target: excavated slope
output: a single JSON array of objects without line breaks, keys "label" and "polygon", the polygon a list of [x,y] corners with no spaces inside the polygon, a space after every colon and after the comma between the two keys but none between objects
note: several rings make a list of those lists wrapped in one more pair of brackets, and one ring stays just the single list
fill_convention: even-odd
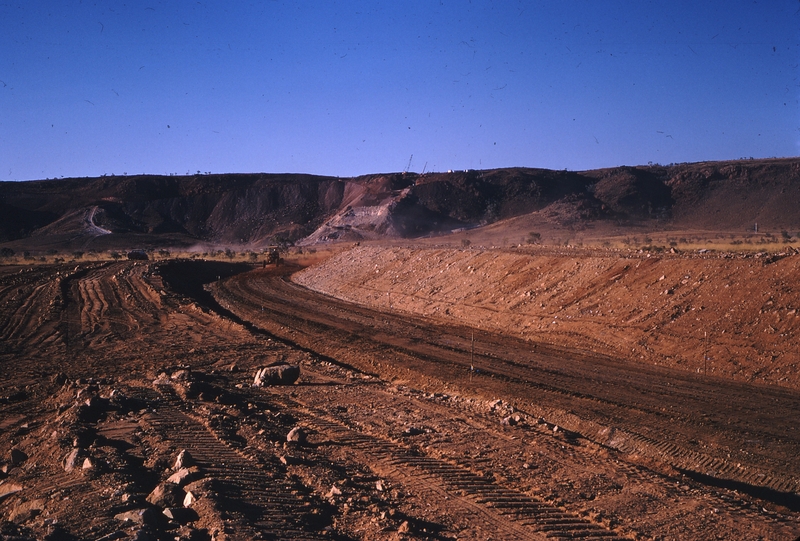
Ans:
[{"label": "excavated slope", "polygon": [[524,337],[531,340],[581,349],[618,357],[747,381],[762,381],[800,389],[800,353],[795,346],[800,329],[800,255],[762,257],[747,255],[703,256],[638,254],[607,251],[568,252],[542,249],[534,252],[511,251],[356,247],[294,276],[295,281],[316,291],[382,310],[397,310],[460,322],[475,327]]}]

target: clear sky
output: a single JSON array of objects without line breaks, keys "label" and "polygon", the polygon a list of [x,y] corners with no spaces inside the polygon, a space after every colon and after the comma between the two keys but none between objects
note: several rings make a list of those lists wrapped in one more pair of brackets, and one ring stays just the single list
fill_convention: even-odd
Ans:
[{"label": "clear sky", "polygon": [[484,0],[353,1],[77,0],[0,1],[0,180],[14,180],[110,174],[225,172],[291,172],[349,176],[369,173],[521,166],[579,170],[609,166],[800,155],[800,0],[601,0],[494,1]]}]

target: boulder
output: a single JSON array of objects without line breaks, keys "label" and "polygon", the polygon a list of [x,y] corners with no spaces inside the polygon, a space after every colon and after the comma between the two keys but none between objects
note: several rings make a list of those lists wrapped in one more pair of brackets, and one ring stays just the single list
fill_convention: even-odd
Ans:
[{"label": "boulder", "polygon": [[176,472],[167,479],[167,482],[180,486],[183,486],[191,482],[200,478],[201,474],[199,468],[194,466],[189,468],[182,468]]},{"label": "boulder", "polygon": [[183,491],[178,484],[168,482],[159,484],[147,497],[146,500],[150,503],[164,508],[176,506],[184,496]]},{"label": "boulder", "polygon": [[16,483],[10,482],[5,482],[0,484],[0,502],[6,497],[10,495],[14,494],[23,490],[23,486]]},{"label": "boulder", "polygon": [[281,364],[278,365],[265,367],[258,370],[255,375],[253,386],[258,387],[269,385],[291,385],[300,377],[300,369],[297,365]]},{"label": "boulder", "polygon": [[177,457],[173,468],[175,471],[195,465],[193,458],[189,452],[185,449],[180,451]]},{"label": "boulder", "polygon": [[81,455],[81,449],[75,447],[67,456],[64,461],[64,467],[65,471],[69,472],[75,469],[78,465],[79,460]]},{"label": "boulder", "polygon": [[45,500],[38,499],[18,503],[14,508],[9,517],[12,522],[23,523],[40,514],[44,509],[46,504]]},{"label": "boulder", "polygon": [[184,497],[183,502],[182,502],[184,507],[190,507],[196,502],[197,498],[193,492],[187,490]]},{"label": "boulder", "polygon": [[306,443],[307,439],[307,433],[303,428],[298,426],[291,429],[287,436],[287,442],[297,443],[302,444]]}]

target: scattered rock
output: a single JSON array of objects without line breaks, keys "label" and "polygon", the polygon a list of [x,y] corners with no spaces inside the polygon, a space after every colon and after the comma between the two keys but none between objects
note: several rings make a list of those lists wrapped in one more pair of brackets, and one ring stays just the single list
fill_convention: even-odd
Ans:
[{"label": "scattered rock", "polygon": [[281,364],[280,365],[264,367],[257,371],[255,375],[253,386],[260,387],[267,385],[291,385],[300,377],[300,369],[297,365]]},{"label": "scattered rock", "polygon": [[169,507],[164,509],[163,513],[166,517],[179,523],[184,524],[195,521],[199,519],[197,512],[192,509],[185,507]]},{"label": "scattered rock", "polygon": [[190,381],[192,377],[190,370],[186,369],[181,369],[176,371],[171,375],[171,379],[175,381]]},{"label": "scattered rock", "polygon": [[184,449],[180,451],[177,457],[173,469],[176,471],[196,465],[193,458],[188,451]]},{"label": "scattered rock", "polygon": [[179,486],[182,486],[198,479],[201,477],[201,473],[198,467],[194,466],[189,468],[182,468],[176,472],[167,479],[167,483],[172,483]]},{"label": "scattered rock", "polygon": [[405,436],[413,436],[425,433],[426,432],[422,429],[417,427],[411,426],[412,427],[407,427],[403,432],[404,437]]},{"label": "scattered rock", "polygon": [[516,414],[509,416],[505,417],[501,420],[501,424],[505,426],[515,426],[519,424],[521,420],[520,415]]},{"label": "scattered rock", "polygon": [[40,514],[45,507],[45,500],[35,499],[17,504],[9,516],[10,520],[19,523],[23,523]]},{"label": "scattered rock", "polygon": [[341,496],[342,492],[338,487],[334,485],[326,495],[327,500],[328,499],[332,499],[336,496]]},{"label": "scattered rock", "polygon": [[147,496],[146,500],[150,503],[164,508],[177,506],[178,504],[184,496],[184,492],[178,484],[170,482],[164,482],[166,483],[161,483]]},{"label": "scattered rock", "polygon": [[197,498],[194,493],[190,491],[186,491],[185,496],[182,503],[184,507],[191,507],[197,500]]},{"label": "scattered rock", "polygon": [[71,472],[77,467],[81,452],[81,448],[74,448],[67,456],[64,461],[64,468],[66,472]]},{"label": "scattered rock", "polygon": [[154,386],[171,385],[172,382],[166,373],[161,373],[152,383]]},{"label": "scattered rock", "polygon": [[403,521],[399,526],[397,530],[397,532],[401,534],[405,534],[409,533],[411,529],[410,525],[408,521]]},{"label": "scattered rock", "polygon": [[151,508],[147,508],[143,509],[136,509],[117,514],[113,517],[118,521],[135,523],[136,524],[151,525],[156,523],[157,519],[157,513]]},{"label": "scattered rock", "polygon": [[287,442],[291,442],[296,443],[303,444],[307,442],[307,432],[302,427],[298,426],[291,429],[287,436]]},{"label": "scattered rock", "polygon": [[281,455],[279,458],[280,462],[285,465],[298,465],[302,463],[302,459],[288,455]]},{"label": "scattered rock", "polygon": [[383,483],[382,480],[377,480],[375,485],[377,490],[381,492],[384,491],[385,488]]},{"label": "scattered rock", "polygon": [[23,486],[16,483],[8,482],[0,483],[0,502],[6,497],[10,495],[14,494],[23,490]]},{"label": "scattered rock", "polygon": [[94,462],[88,457],[84,459],[82,466],[82,470],[90,470],[95,468]]}]

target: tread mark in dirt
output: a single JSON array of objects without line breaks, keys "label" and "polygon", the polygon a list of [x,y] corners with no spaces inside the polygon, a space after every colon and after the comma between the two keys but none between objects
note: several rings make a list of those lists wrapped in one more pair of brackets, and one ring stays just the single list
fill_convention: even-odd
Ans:
[{"label": "tread mark in dirt", "polygon": [[331,436],[331,439],[358,449],[395,473],[407,486],[432,484],[441,486],[450,498],[479,512],[496,528],[515,539],[535,539],[548,538],[620,541],[629,539],[609,529],[518,491],[500,486],[489,479],[471,472],[467,461],[456,464],[432,457],[415,455],[411,450],[358,432],[329,417],[322,411],[303,404],[312,417],[310,424],[316,429]]},{"label": "tread mark in dirt", "polygon": [[[311,501],[298,493],[303,491],[303,487],[293,483],[286,478],[274,475],[260,465],[257,459],[235,449],[227,444],[195,417],[172,406],[163,405],[155,412],[148,413],[142,420],[179,447],[189,450],[207,478],[212,479],[219,488],[219,504],[227,509],[233,520],[227,524],[234,530],[227,534],[228,539],[257,539],[265,537],[283,539],[328,539],[321,534],[305,529],[301,518],[311,510]],[[270,469],[279,471],[277,464],[271,464]],[[149,394],[149,390],[142,388],[142,392]]]},{"label": "tread mark in dirt", "polygon": [[[650,437],[640,434],[636,426],[617,419],[610,425],[608,420],[590,424],[589,431],[573,429],[589,438],[601,443],[624,452],[650,456],[679,469],[726,482],[739,483],[745,491],[751,485],[757,492],[761,487],[776,491],[779,500],[800,490],[800,476],[785,468],[792,462],[782,464],[776,461],[769,465],[754,465],[747,455],[727,460],[721,456],[714,457],[687,447],[673,431],[677,427],[681,436],[681,425],[692,430],[708,430],[700,426],[706,421],[690,414],[678,425],[657,420],[660,414],[632,403],[623,403],[604,397],[599,404],[612,410],[622,407],[655,424],[646,428],[655,431]],[[281,325],[286,325],[292,338],[297,338],[295,331],[309,334],[311,342],[320,331],[327,338],[341,334],[340,323],[324,316],[326,312],[336,308],[337,301],[308,291],[279,277],[244,274],[220,283],[214,290],[220,301],[240,316],[285,338],[286,332]],[[574,388],[575,378],[568,378],[557,386],[553,381],[563,376],[558,372],[547,372],[547,384],[543,384],[535,366],[525,366],[511,359],[492,356],[492,374],[511,383],[532,386],[541,391],[594,402],[598,399]],[[757,392],[774,394],[791,412],[798,407],[798,401],[791,394],[778,389],[759,388]],[[344,318],[360,325],[374,315],[372,310],[357,305]],[[430,364],[430,359],[392,343],[388,348],[396,352],[409,354],[407,361],[416,359],[424,371],[424,363]],[[706,404],[698,397],[707,384],[692,383],[687,397],[698,402],[698,407]],[[301,321],[285,305],[293,303],[310,306]],[[784,455],[791,449],[793,442],[773,440],[774,428],[759,436],[787,448]],[[620,438],[614,438],[620,445],[614,445],[601,432],[605,425],[613,426]],[[740,430],[765,430],[770,424],[753,425],[749,419],[739,419],[744,423]],[[745,391],[734,385],[728,391],[731,399],[741,399]],[[435,361],[438,370],[445,368],[445,351]],[[732,435],[731,451],[737,452],[741,442]],[[663,398],[677,400],[682,398],[682,394],[668,395]],[[647,369],[636,366],[630,376]],[[374,330],[361,332],[361,337],[371,336]],[[458,369],[456,358],[453,370]],[[773,452],[778,448],[771,446]]]}]

